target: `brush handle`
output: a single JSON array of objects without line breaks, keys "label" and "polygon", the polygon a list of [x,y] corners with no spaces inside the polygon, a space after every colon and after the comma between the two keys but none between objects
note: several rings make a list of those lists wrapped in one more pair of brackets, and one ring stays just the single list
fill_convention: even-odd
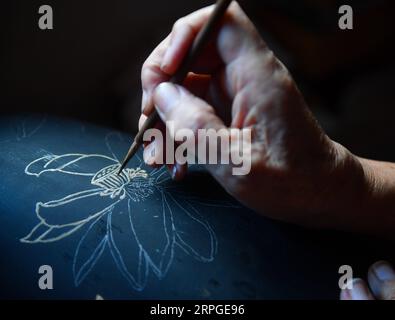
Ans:
[{"label": "brush handle", "polygon": [[[169,81],[176,84],[182,84],[193,64],[204,48],[213,32],[215,31],[232,0],[218,0],[213,12],[204,26],[198,33],[193,43],[178,69]],[[151,114],[150,114],[137,134],[134,140],[136,144],[141,145],[143,141],[144,132],[149,129],[154,127],[160,119],[160,118],[155,108]]]},{"label": "brush handle", "polygon": [[[204,48],[210,37],[215,31],[232,0],[218,0],[214,9],[214,10],[206,23],[198,33],[193,43],[178,69],[169,81],[176,84],[182,84],[196,59]],[[118,174],[122,171],[129,161],[137,151],[139,147],[143,144],[144,133],[149,129],[153,128],[161,120],[155,108],[153,111],[148,117],[139,131],[136,135],[133,143],[120,167]]]}]

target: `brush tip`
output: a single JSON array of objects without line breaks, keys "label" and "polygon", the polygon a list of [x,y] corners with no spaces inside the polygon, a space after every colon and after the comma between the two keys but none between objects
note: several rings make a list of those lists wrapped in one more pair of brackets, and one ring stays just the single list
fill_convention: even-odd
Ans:
[{"label": "brush tip", "polygon": [[118,171],[117,175],[121,175],[120,174],[125,167],[128,162],[133,156],[137,151],[139,147],[139,144],[138,144],[134,141],[127,154]]},{"label": "brush tip", "polygon": [[122,163],[118,170],[117,175],[119,176],[125,167],[127,163],[126,158]]}]

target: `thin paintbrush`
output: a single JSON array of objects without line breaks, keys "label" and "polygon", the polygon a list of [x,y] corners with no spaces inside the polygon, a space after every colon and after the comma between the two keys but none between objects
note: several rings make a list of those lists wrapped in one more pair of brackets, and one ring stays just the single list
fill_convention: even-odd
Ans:
[{"label": "thin paintbrush", "polygon": [[[174,75],[169,81],[176,84],[182,84],[192,65],[199,55],[209,39],[209,38],[219,24],[228,7],[232,0],[218,0],[214,9],[214,10],[206,23],[197,35],[188,53],[185,57],[180,66]],[[143,143],[143,137],[146,130],[153,128],[160,119],[160,118],[156,110],[153,111],[137,134],[128,152],[123,161],[118,173],[120,174],[129,161],[134,155]]]}]

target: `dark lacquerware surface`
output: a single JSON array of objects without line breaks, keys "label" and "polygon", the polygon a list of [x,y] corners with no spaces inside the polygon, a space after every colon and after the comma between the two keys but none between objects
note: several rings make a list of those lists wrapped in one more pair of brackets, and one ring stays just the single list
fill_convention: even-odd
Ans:
[{"label": "dark lacquerware surface", "polygon": [[[194,167],[185,182],[173,183],[164,169],[154,171],[141,163],[141,154],[130,162],[127,172],[117,178],[113,174],[133,138],[127,135],[87,124],[43,116],[20,115],[0,119],[0,172],[2,176],[0,198],[0,248],[2,257],[0,267],[0,298],[52,298],[94,299],[98,293],[105,298],[140,299],[247,299],[338,298],[338,268],[345,264],[353,266],[356,275],[363,276],[367,266],[376,259],[391,258],[391,252],[379,242],[355,236],[332,232],[312,231],[275,222],[257,215],[234,201],[200,168]],[[38,286],[38,270],[41,265],[51,265],[54,276],[54,290],[41,290]]]}]

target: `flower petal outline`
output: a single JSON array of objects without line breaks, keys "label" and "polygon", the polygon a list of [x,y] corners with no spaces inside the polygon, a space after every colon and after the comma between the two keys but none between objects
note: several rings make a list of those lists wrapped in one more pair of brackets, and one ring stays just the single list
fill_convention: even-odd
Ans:
[{"label": "flower petal outline", "polygon": [[[209,262],[213,261],[217,251],[218,242],[214,231],[206,220],[201,217],[197,209],[191,204],[186,201],[182,206],[180,200],[176,199],[172,194],[168,194],[174,204],[179,207],[180,211],[190,217],[191,221],[197,223],[197,225],[203,228],[204,232],[208,234],[209,238],[209,243],[208,254],[204,255],[196,250],[182,235],[182,230],[178,228],[176,235],[176,243],[184,252],[193,257],[197,260],[203,262]],[[196,227],[195,230],[199,230]]]},{"label": "flower petal outline", "polygon": [[[36,202],[36,214],[39,219],[45,224],[50,227],[60,227],[77,225],[81,223],[85,223],[91,220],[105,212],[110,208],[120,201],[120,199],[116,200],[112,199],[108,196],[102,196],[103,188],[97,188],[95,189],[90,189],[75,193],[67,196],[63,198],[46,202],[45,203],[41,202]],[[107,202],[101,210],[92,213],[85,217],[75,221],[67,222],[59,224],[49,221],[50,215],[49,217],[47,212],[45,217],[42,209],[50,209],[69,204],[73,202],[93,196],[97,196],[99,200],[100,199]],[[76,212],[79,212],[77,208]]]},{"label": "flower petal outline", "polygon": [[[20,242],[27,243],[48,243],[55,242],[69,236],[83,226],[83,224],[81,224],[70,226],[48,226],[42,221],[33,228],[29,234],[24,237],[20,239]],[[40,232],[39,228],[44,229]],[[51,235],[51,233],[55,233],[55,235]]]},{"label": "flower petal outline", "polygon": [[84,245],[86,240],[88,239],[88,235],[91,235],[93,228],[105,217],[105,212],[90,224],[89,228],[88,228],[79,241],[74,255],[72,268],[73,272],[75,286],[79,286],[82,282],[89,274],[93,269],[99,259],[103,253],[108,241],[107,229],[103,237],[99,237],[97,246],[94,249],[91,255],[81,263],[81,264],[77,269],[77,264],[81,257],[82,253],[82,249]]},{"label": "flower petal outline", "polygon": [[118,269],[124,277],[129,283],[136,291],[142,291],[146,285],[149,272],[148,263],[145,253],[141,244],[136,236],[130,216],[130,198],[127,201],[128,212],[127,213],[129,220],[130,226],[133,234],[132,236],[135,240],[139,249],[138,248],[137,276],[133,276],[130,272],[118,247],[114,240],[114,236],[112,224],[112,218],[113,212],[111,211],[108,215],[107,223],[108,237],[109,241],[108,242],[110,250]]},{"label": "flower petal outline", "polygon": [[91,154],[69,153],[71,154],[56,155],[52,154],[46,155],[31,162],[25,169],[25,174],[40,177],[40,175],[46,172],[59,172],[72,175],[83,176],[94,176],[98,170],[97,166],[86,166],[85,170],[82,170],[81,165],[83,161],[87,162],[93,160],[100,160],[104,162],[100,164],[100,168],[103,168],[109,165],[113,164],[118,163],[118,161],[108,156],[103,155],[99,154]]}]

